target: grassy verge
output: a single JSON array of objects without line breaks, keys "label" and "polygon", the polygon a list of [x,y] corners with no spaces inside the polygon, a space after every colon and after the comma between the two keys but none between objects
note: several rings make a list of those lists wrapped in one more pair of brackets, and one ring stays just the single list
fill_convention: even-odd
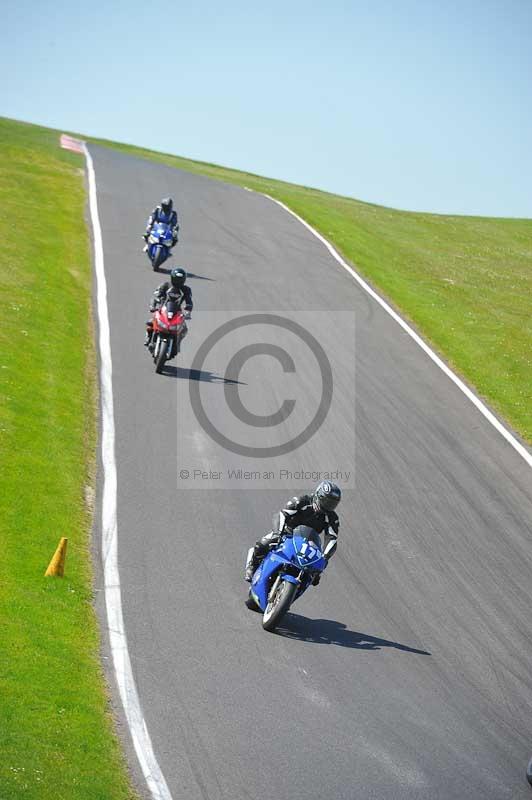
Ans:
[{"label": "grassy verge", "polygon": [[132,146],[92,139],[97,142],[133,155],[264,192],[282,201],[328,238],[348,260],[403,312],[443,356],[501,416],[505,417],[526,442],[532,443],[532,220],[504,219],[437,215],[399,211],[206,163],[197,162]]},{"label": "grassy verge", "polygon": [[[0,641],[0,797],[4,800],[23,798],[39,800],[115,800],[134,797],[114,732],[99,659],[98,630],[92,604],[89,542],[91,473],[94,469],[96,398],[93,339],[90,320],[91,269],[88,236],[83,220],[85,202],[81,156],[59,150],[57,132],[0,119],[0,292],[0,377],[3,389],[0,396],[1,485],[0,514]],[[65,579],[42,577],[61,535],[69,536]]]}]

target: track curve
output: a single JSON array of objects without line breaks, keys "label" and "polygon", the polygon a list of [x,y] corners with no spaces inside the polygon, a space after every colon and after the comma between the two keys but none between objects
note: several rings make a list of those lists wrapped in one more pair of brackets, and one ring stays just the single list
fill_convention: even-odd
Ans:
[{"label": "track curve", "polygon": [[[525,770],[532,746],[530,609],[532,605],[531,470],[394,322],[335,263],[320,243],[299,223],[267,199],[237,188],[91,145],[96,175],[108,289],[117,442],[119,559],[124,615],[135,679],[154,749],[174,799],[275,797],[474,800],[528,798]],[[148,298],[157,281],[140,249],[140,232],[153,202],[168,192],[175,196],[182,220],[182,240],[176,251],[177,262],[190,270],[196,308],[217,313],[222,309],[356,311],[356,489],[344,494],[340,548],[320,586],[294,607],[280,636],[265,634],[256,615],[246,609],[241,567],[246,548],[268,527],[271,514],[293,490],[176,490],[176,458],[202,459],[206,466],[218,458],[207,436],[197,436],[186,385],[199,378],[211,394],[212,408],[226,415],[216,363],[197,376],[188,371],[199,342],[193,327],[174,371],[157,377],[141,343]],[[245,387],[247,401],[262,410],[262,380],[277,380],[280,369],[264,364],[265,374]],[[341,318],[330,342],[347,364],[353,357],[351,340],[342,333]],[[334,438],[317,433],[319,448],[342,456],[341,424]]]}]

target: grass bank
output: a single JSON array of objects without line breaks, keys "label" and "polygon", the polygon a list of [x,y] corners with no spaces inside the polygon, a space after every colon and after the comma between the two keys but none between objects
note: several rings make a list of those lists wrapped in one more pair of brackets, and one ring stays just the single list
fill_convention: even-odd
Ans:
[{"label": "grass bank", "polygon": [[[0,316],[0,439],[1,443],[0,558],[0,797],[4,800],[115,800],[134,797],[115,736],[100,664],[98,630],[92,603],[89,539],[91,520],[90,498],[94,479],[96,400],[94,349],[90,310],[91,278],[89,241],[84,219],[83,157],[59,149],[57,132],[0,118]],[[42,577],[61,535],[69,536],[65,579]]]},{"label": "grass bank", "polygon": [[97,142],[133,155],[264,192],[282,201],[328,238],[347,259],[410,320],[441,355],[528,443],[532,445],[532,220],[453,216],[399,211],[206,163],[198,162],[129,145],[93,139]]}]

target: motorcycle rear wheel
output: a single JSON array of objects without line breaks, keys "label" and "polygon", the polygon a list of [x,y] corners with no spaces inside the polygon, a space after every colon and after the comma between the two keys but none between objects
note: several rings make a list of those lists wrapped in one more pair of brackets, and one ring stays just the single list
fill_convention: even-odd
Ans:
[{"label": "motorcycle rear wheel", "polygon": [[268,598],[268,603],[263,615],[263,628],[267,631],[273,631],[288,610],[296,594],[298,587],[294,584],[283,579],[278,585],[273,596]]}]

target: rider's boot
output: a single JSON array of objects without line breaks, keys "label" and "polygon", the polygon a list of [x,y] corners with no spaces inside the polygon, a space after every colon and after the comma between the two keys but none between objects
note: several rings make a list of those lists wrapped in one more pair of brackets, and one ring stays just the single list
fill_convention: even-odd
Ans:
[{"label": "rider's boot", "polygon": [[273,530],[257,541],[256,545],[248,551],[245,574],[245,580],[250,582],[254,572],[258,567],[270,549],[275,548],[279,543],[283,533]]},{"label": "rider's boot", "polygon": [[146,332],[144,346],[151,349],[150,345],[152,344],[153,332],[153,325],[150,319],[149,321],[146,322]]},{"label": "rider's boot", "polygon": [[256,553],[254,546],[248,550],[245,571],[245,581],[251,582],[253,575],[259,564],[261,559]]}]

